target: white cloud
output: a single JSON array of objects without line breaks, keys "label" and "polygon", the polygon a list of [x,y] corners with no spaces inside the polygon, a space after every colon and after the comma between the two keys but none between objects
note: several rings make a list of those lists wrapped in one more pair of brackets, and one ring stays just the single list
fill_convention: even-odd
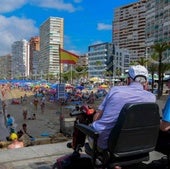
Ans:
[{"label": "white cloud", "polygon": [[23,6],[27,1],[28,0],[1,0],[0,5],[0,13],[4,13],[13,11]]},{"label": "white cloud", "polygon": [[54,9],[67,11],[70,12],[76,12],[74,11],[81,9],[78,7],[79,8],[74,7],[73,3],[65,3],[64,0],[47,0],[49,1],[45,0],[31,0],[28,2],[32,2],[32,4],[42,7],[46,8],[50,8]]},{"label": "white cloud", "polygon": [[75,7],[74,4],[82,3],[80,2],[83,0],[73,0],[72,4],[71,2],[67,3],[63,1],[65,0],[1,0],[1,2],[0,13],[4,13],[11,12],[15,10],[20,8],[26,4],[30,4],[32,5],[41,7],[46,8],[50,8],[63,11],[72,12],[76,12],[74,11],[79,10],[82,8],[80,7]]},{"label": "white cloud", "polygon": [[98,23],[97,28],[97,30],[112,30],[112,25],[102,23]]},{"label": "white cloud", "polygon": [[[39,34],[38,33],[39,28],[35,27],[34,21],[30,19],[26,18],[21,18],[13,16],[9,17],[6,17],[2,15],[0,15],[0,31],[1,35],[0,42],[0,56],[5,55],[9,53],[11,53],[11,44],[15,41],[23,39],[29,40],[31,36],[35,36]],[[1,0],[0,14],[4,13],[3,14],[15,11],[16,10],[23,7],[24,5],[28,4],[45,8],[52,8],[57,10],[61,10],[69,12],[73,12],[77,10],[79,10],[82,8],[78,7],[76,8],[74,5],[79,3],[83,0],[73,0],[66,3],[64,0]],[[73,49],[76,47],[70,47]]]},{"label": "white cloud", "polygon": [[30,19],[22,18],[18,18],[14,16],[8,18],[0,15],[0,24],[1,22],[0,30],[1,34],[0,43],[0,56],[5,55],[11,53],[11,44],[15,41],[24,39],[29,40],[31,36],[36,36],[38,33],[38,27],[37,29],[34,25],[34,21]]}]

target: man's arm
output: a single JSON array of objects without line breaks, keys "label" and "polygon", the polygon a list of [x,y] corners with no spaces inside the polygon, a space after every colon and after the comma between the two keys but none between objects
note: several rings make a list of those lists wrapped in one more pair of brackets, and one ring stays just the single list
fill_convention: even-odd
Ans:
[{"label": "man's arm", "polygon": [[160,122],[160,128],[162,131],[166,131],[170,130],[170,123],[162,120]]},{"label": "man's arm", "polygon": [[93,121],[99,120],[102,116],[103,112],[102,110],[96,110],[96,113],[94,114]]},{"label": "man's arm", "polygon": [[163,132],[164,131],[170,130],[170,98],[169,96],[166,102],[165,106],[163,110],[162,116],[162,120],[160,122],[160,128]]}]

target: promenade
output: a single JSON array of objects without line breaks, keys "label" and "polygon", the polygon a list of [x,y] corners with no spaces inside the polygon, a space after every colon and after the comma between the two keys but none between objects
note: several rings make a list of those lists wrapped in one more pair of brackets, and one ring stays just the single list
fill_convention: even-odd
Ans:
[{"label": "promenade", "polygon": [[57,158],[65,154],[71,153],[72,151],[72,149],[68,149],[66,146],[66,142],[61,142],[63,143],[48,144],[44,145],[40,145],[27,147],[17,149],[5,150],[7,149],[1,150],[0,151],[0,169],[51,169],[52,166],[55,162]]},{"label": "promenade", "polygon": [[[61,142],[63,143],[48,144],[44,145],[40,145],[28,147],[21,148],[17,149],[7,150],[0,150],[0,169],[51,169],[53,164],[55,163],[56,159],[64,155],[64,154],[68,154],[72,152],[72,149],[67,148],[66,146],[67,142]],[[156,160],[161,158],[163,155],[157,152],[152,152],[150,155],[150,159],[147,163],[151,162],[152,160]]]}]

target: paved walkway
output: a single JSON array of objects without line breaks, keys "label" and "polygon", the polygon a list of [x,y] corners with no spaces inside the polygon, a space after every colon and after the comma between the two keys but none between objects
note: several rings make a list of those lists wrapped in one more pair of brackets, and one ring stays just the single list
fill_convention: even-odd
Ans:
[{"label": "paved walkway", "polygon": [[52,166],[55,162],[58,157],[72,152],[72,149],[68,149],[66,146],[67,142],[61,142],[63,143],[48,144],[44,145],[40,145],[27,147],[15,149],[4,150],[0,150],[0,169],[51,169]]},{"label": "paved walkway", "polygon": [[[33,146],[16,149],[6,150],[0,150],[0,169],[51,169],[57,158],[65,154],[71,153],[72,151],[72,149],[68,149],[66,146],[67,142],[63,142],[61,143],[49,144],[43,145]],[[150,160],[149,162],[156,159],[160,159],[162,156],[162,154],[156,152],[152,152],[150,156]]]}]

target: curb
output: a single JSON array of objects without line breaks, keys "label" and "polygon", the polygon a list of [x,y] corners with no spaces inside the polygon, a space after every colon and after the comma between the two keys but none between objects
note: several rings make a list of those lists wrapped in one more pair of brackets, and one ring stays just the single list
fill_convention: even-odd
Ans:
[{"label": "curb", "polygon": [[[59,143],[64,142],[69,140],[69,139],[61,134],[57,134],[57,135],[49,137],[43,138],[36,138],[35,141],[32,141],[30,146],[42,145],[47,144]],[[0,149],[5,149],[7,148],[10,143],[11,145],[11,141],[2,141],[4,142],[0,142]]]}]

